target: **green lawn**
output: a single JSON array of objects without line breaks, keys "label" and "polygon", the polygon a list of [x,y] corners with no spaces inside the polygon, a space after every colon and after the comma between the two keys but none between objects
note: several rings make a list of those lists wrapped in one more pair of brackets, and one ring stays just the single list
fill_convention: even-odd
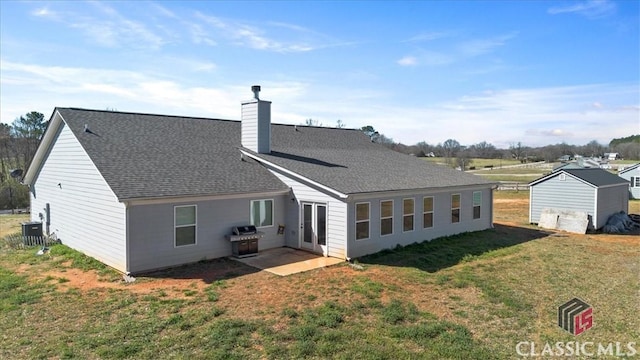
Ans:
[{"label": "green lawn", "polygon": [[[53,246],[49,255],[35,256],[36,249],[18,250],[3,248],[0,252],[0,359],[74,358],[127,359],[294,359],[514,359],[516,344],[525,340],[540,345],[562,341],[629,343],[640,338],[638,311],[640,240],[630,236],[551,234],[526,223],[528,192],[495,192],[496,219],[503,219],[494,229],[450,237],[383,252],[358,260],[358,266],[341,265],[286,277],[259,272],[226,258],[139,277],[133,284],[122,284],[117,273],[61,245]],[[557,307],[576,296],[594,307],[594,327],[577,337],[557,327]],[[86,286],[91,274],[99,278],[93,286]],[[640,210],[640,202],[633,201],[630,208]]]},{"label": "green lawn", "polygon": [[[491,166],[496,167],[521,164],[519,160],[505,159],[487,159],[475,158],[471,160],[471,165],[479,169],[483,168],[486,166]],[[443,164],[447,164],[447,159],[442,157],[424,157],[423,160]]]}]

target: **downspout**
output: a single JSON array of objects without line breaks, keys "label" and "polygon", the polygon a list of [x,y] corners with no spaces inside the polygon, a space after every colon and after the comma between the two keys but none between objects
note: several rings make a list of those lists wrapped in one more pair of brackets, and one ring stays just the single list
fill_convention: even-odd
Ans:
[{"label": "downspout", "polygon": [[597,230],[598,218],[599,211],[598,206],[598,186],[594,186],[594,202],[593,217],[593,221],[592,225],[594,230]]},{"label": "downspout", "polygon": [[494,185],[491,187],[490,196],[490,212],[491,216],[490,223],[490,228],[493,229],[495,228],[494,217],[494,191],[497,191],[498,187],[498,185]]},{"label": "downspout", "polygon": [[125,201],[123,203],[125,207],[125,250],[126,254],[125,259],[126,263],[125,264],[125,275],[129,276],[131,274],[130,269],[130,236],[129,215],[130,203]]}]

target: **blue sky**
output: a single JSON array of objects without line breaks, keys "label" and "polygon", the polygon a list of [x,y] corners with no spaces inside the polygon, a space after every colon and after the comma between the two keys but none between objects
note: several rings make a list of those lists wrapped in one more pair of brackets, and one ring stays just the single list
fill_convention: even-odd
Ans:
[{"label": "blue sky", "polygon": [[75,107],[233,119],[240,119],[240,102],[251,97],[250,85],[262,85],[261,98],[272,101],[272,122],[302,124],[308,117],[333,127],[339,119],[351,129],[371,125],[385,135],[408,145],[423,141],[435,145],[451,138],[466,146],[486,141],[504,149],[517,142],[530,146],[562,143],[582,145],[594,140],[606,145],[611,139],[640,133],[640,1],[516,1],[308,2],[120,1],[114,2],[0,1],[0,121],[7,123],[32,110],[49,116],[55,106]]}]

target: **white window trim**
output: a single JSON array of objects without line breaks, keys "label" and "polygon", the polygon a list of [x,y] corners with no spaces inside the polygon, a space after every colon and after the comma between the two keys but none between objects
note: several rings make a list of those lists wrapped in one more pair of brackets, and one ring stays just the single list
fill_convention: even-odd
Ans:
[{"label": "white window trim", "polygon": [[[411,232],[415,230],[415,199],[413,198],[403,198],[403,202],[402,201],[403,206],[403,220],[402,231],[405,232]],[[412,226],[413,227],[409,230],[405,230],[404,227],[404,220],[406,216],[410,216],[413,217]],[[405,209],[405,205],[404,202],[407,200],[411,200],[413,204],[412,209],[413,207],[413,209],[412,213],[408,214],[404,214]]]},{"label": "white window trim", "polygon": [[640,187],[640,176],[636,176],[634,177],[632,176],[630,180],[631,183],[631,187],[636,188],[636,187]]},{"label": "white window trim", "polygon": [[275,222],[275,212],[274,214],[275,203],[274,199],[270,198],[265,198],[267,199],[260,199],[250,200],[250,206],[249,223],[253,222],[253,202],[271,201],[271,212],[272,218],[271,225],[259,226],[252,224],[252,225],[256,226],[257,230],[259,228],[266,228],[273,227]]},{"label": "white window trim", "polygon": [[[423,229],[431,229],[435,227],[435,197],[433,196],[424,196],[423,199],[423,218],[422,216]],[[426,227],[424,223],[424,215],[428,213],[432,213],[432,223],[430,227]],[[432,200],[432,208],[429,212],[424,209],[424,199],[426,199],[427,198],[431,198]]]},{"label": "white window trim", "polygon": [[[452,224],[456,224],[461,223],[462,212],[461,214],[461,212],[462,198],[460,193],[455,193],[451,194],[450,202],[451,206],[450,217],[450,221]],[[453,207],[453,197],[457,195],[459,199],[459,206],[456,208]],[[458,222],[453,222],[453,210],[457,210],[456,209],[458,210]]]},{"label": "white window trim", "polygon": [[[472,219],[475,220],[480,220],[482,217],[482,191],[474,191],[472,195]],[[475,203],[475,194],[478,193],[480,194],[480,203],[477,205]],[[476,218],[475,215],[475,207],[478,206],[480,209],[480,216]]]},{"label": "white window trim", "polygon": [[[355,234],[354,235],[355,241],[362,241],[367,240],[371,238],[371,203],[369,202],[357,202],[359,203],[355,203],[355,205],[354,209],[355,215],[354,217],[356,226],[355,226],[354,230]],[[361,222],[367,222],[369,223],[368,232],[368,236],[365,238],[358,239],[357,236],[357,224]],[[358,220],[357,217],[357,209],[358,205],[363,205],[361,204],[366,204],[368,207],[368,216],[366,220]]]},{"label": "white window trim", "polygon": [[[198,214],[197,205],[193,204],[194,205],[178,205],[174,206],[174,232],[173,230],[174,238],[174,243],[173,241],[174,248],[181,248],[186,247],[193,246],[197,245],[198,241],[197,237],[198,229],[197,222]],[[194,244],[177,245],[176,240],[176,229],[180,227],[189,227],[191,226],[195,226],[194,237],[195,235]],[[195,207],[195,223],[193,224],[180,225],[176,225],[176,214],[178,208],[185,208],[188,207]]]},{"label": "white window trim", "polygon": [[[380,237],[392,236],[394,233],[394,200],[392,199],[387,199],[385,200],[381,200],[379,204],[380,212]],[[391,233],[383,235],[382,232],[382,220],[386,220],[384,219],[391,219]],[[382,216],[382,203],[384,202],[391,202],[391,216],[385,217]]]}]

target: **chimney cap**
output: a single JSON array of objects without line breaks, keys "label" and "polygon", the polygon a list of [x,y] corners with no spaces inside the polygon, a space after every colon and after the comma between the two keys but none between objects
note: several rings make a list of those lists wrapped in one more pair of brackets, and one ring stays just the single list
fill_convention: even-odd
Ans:
[{"label": "chimney cap", "polygon": [[261,90],[261,86],[259,85],[253,85],[251,88],[251,90],[254,94],[254,98],[257,99],[259,99],[259,93]]}]

